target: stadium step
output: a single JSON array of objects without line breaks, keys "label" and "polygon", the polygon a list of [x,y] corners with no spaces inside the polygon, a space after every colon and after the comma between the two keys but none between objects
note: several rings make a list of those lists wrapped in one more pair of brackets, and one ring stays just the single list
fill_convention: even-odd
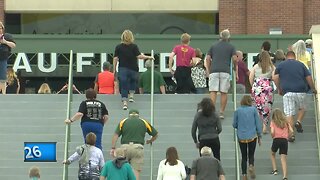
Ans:
[{"label": "stadium step", "polygon": [[[8,179],[23,180],[28,178],[28,169],[35,164],[41,168],[41,179],[52,180],[62,179],[65,130],[64,120],[66,117],[67,95],[6,95],[0,97],[1,113],[0,140],[3,146],[0,150],[0,179]],[[176,146],[181,160],[190,167],[193,160],[200,156],[191,137],[191,128],[197,105],[200,100],[209,95],[154,95],[154,126],[159,132],[159,137],[152,146],[153,154],[152,170],[154,179],[156,179],[159,162],[165,158],[166,149],[171,146]],[[315,123],[313,99],[311,95],[307,95],[308,109],[303,122],[304,133],[296,135],[296,142],[289,144],[288,161],[289,180],[307,179],[312,180],[320,179],[320,171]],[[232,127],[233,115],[233,107],[232,96],[230,96],[222,125],[223,129],[220,136],[221,148],[221,160],[227,179],[235,180],[235,153],[234,132]],[[110,160],[109,151],[111,144],[111,138],[119,121],[128,116],[128,111],[123,111],[119,95],[98,95],[98,99],[105,103],[109,112],[109,119],[104,128],[103,139],[103,148],[105,160]],[[271,170],[270,149],[272,140],[269,134],[263,136],[261,146],[256,148],[255,166],[258,180],[281,179],[281,165],[278,157],[277,160],[279,175],[275,176],[270,175]],[[57,142],[57,162],[24,162],[24,142]],[[135,95],[135,103],[129,103],[129,109],[139,109],[141,117],[149,121],[151,120],[150,105],[150,95]],[[79,121],[71,125],[71,138],[69,154],[73,153],[77,146],[83,144],[83,139]],[[151,146],[145,144],[145,161],[141,180],[149,180],[151,168],[150,154]],[[76,112],[81,101],[85,99],[85,95],[74,95],[71,107],[72,115]],[[78,163],[69,165],[69,179],[77,179]],[[276,95],[274,99],[274,107],[282,108],[282,98]],[[238,106],[242,95],[237,95],[237,102]],[[219,110],[219,102],[215,108]]]}]

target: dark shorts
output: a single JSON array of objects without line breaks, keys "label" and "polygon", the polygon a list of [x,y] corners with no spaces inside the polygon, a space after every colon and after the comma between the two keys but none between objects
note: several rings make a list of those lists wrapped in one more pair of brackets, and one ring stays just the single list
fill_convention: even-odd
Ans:
[{"label": "dark shorts", "polygon": [[6,82],[7,78],[7,60],[0,60],[0,83]]},{"label": "dark shorts", "polygon": [[271,151],[275,153],[276,152],[278,151],[279,148],[279,153],[280,155],[283,154],[287,155],[288,149],[288,140],[284,138],[275,138],[274,140],[273,138],[272,148],[271,146]]}]

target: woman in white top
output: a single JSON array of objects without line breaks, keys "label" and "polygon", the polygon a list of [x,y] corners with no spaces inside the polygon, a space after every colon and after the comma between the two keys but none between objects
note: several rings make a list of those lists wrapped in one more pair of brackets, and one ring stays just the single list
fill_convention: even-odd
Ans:
[{"label": "woman in white top", "polygon": [[270,116],[273,100],[273,93],[272,78],[275,68],[271,60],[271,58],[268,52],[263,50],[260,54],[258,65],[257,63],[250,72],[249,79],[250,83],[252,87],[252,91],[251,94],[255,104],[259,113],[260,119],[262,120],[263,124],[263,132],[264,134],[268,133],[267,128],[267,126],[269,122]]},{"label": "woman in white top", "polygon": [[71,155],[68,159],[63,161],[63,164],[67,164],[68,165],[75,161],[79,161],[79,170],[78,179],[81,180],[88,180],[86,179],[95,180],[99,180],[100,176],[100,172],[102,168],[104,165],[104,159],[102,151],[99,148],[95,147],[96,137],[97,136],[93,133],[91,132],[86,135],[86,144],[83,145],[78,147],[77,148],[75,153]]},{"label": "woman in white top", "polygon": [[166,159],[162,160],[159,164],[157,180],[184,180],[186,177],[186,173],[184,163],[179,160],[177,151],[175,147],[169,147],[166,152]]}]

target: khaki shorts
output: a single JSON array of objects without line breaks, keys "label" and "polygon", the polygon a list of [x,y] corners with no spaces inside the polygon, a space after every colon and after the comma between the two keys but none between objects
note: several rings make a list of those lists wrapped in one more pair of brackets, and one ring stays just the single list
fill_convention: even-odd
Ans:
[{"label": "khaki shorts", "polygon": [[144,163],[144,149],[143,145],[139,144],[135,144],[131,143],[133,144],[122,144],[121,147],[122,148],[126,149],[126,157],[129,162],[134,170],[139,171],[141,171]]},{"label": "khaki shorts", "polygon": [[211,73],[209,76],[209,91],[212,92],[212,91],[217,92],[227,93],[230,87],[230,74],[228,73],[221,72],[219,73]]}]

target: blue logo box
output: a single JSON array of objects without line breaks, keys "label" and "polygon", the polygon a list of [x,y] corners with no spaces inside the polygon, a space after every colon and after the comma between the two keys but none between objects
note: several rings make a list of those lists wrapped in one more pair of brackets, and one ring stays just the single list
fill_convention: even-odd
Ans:
[{"label": "blue logo box", "polygon": [[24,142],[24,162],[56,162],[56,142]]}]

